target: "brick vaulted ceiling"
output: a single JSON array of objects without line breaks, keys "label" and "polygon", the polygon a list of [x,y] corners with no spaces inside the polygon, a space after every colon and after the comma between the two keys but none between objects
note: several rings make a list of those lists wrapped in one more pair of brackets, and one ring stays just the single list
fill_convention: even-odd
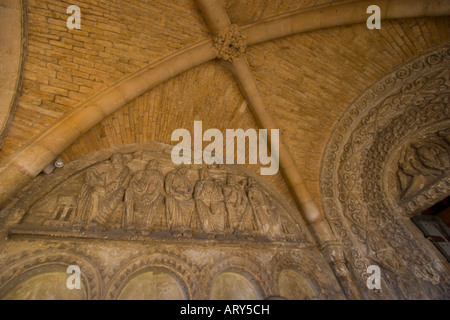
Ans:
[{"label": "brick vaulted ceiling", "polygon": [[[27,0],[26,5],[27,50],[23,70],[23,82],[15,113],[0,151],[0,161],[5,160],[30,140],[91,96],[109,87],[127,75],[154,61],[211,36],[209,29],[194,0],[86,0],[72,1],[50,0]],[[247,47],[247,57],[250,68],[270,113],[279,127],[286,143],[316,203],[320,206],[318,179],[322,153],[333,126],[347,106],[380,77],[429,48],[449,40],[450,28],[448,16],[382,21],[382,30],[369,30],[364,23],[331,28],[290,36]],[[155,141],[171,144],[171,133],[179,127],[193,131],[193,120],[202,120],[204,129],[217,128],[222,131],[228,128],[259,128],[231,73],[219,60],[212,60],[174,77],[141,95],[107,117],[79,138],[60,155],[63,160],[68,162],[99,149],[122,144]],[[232,23],[242,26],[289,11],[339,1],[313,0],[225,0],[224,6]],[[67,6],[77,4],[82,10],[82,30],[67,30]],[[280,174],[265,177],[294,205],[294,201],[283,178]],[[258,166],[248,166],[259,171]]]}]

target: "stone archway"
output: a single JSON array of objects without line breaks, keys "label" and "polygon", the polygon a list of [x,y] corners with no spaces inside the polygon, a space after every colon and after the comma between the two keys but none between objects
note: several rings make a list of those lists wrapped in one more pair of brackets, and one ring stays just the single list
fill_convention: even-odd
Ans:
[{"label": "stone archway", "polygon": [[238,272],[226,271],[216,276],[213,281],[211,285],[210,300],[257,300],[262,298],[258,291],[257,286],[250,281],[246,276]]},{"label": "stone archway", "polygon": [[[103,283],[98,270],[88,257],[73,250],[64,250],[68,248],[64,244],[59,246],[47,248],[47,253],[43,254],[42,250],[37,249],[32,249],[24,254],[13,255],[5,261],[5,266],[0,273],[0,299],[81,299],[94,300],[101,299],[103,292]],[[76,290],[73,292],[66,287],[66,283],[68,275],[67,268],[70,265],[77,265],[83,271],[80,273],[81,279],[81,290]],[[9,244],[4,247],[7,248]]]},{"label": "stone archway", "polygon": [[11,121],[17,105],[17,101],[21,86],[22,80],[22,71],[25,58],[26,42],[26,33],[25,20],[26,10],[24,1],[3,1],[0,5],[0,19],[5,27],[0,30],[0,64],[0,146],[1,146],[8,130],[8,126]]},{"label": "stone archway", "polygon": [[[344,248],[347,262],[367,298],[388,298],[403,299],[448,297],[450,287],[447,262],[435,249],[431,247],[408,219],[421,210],[446,197],[450,191],[449,163],[450,147],[449,135],[450,127],[450,82],[449,78],[450,44],[438,47],[396,70],[379,81],[366,91],[349,107],[335,127],[323,155],[321,178],[321,196],[326,217]],[[382,291],[369,291],[365,286],[368,276],[366,272],[368,265],[379,265],[382,272]]]}]

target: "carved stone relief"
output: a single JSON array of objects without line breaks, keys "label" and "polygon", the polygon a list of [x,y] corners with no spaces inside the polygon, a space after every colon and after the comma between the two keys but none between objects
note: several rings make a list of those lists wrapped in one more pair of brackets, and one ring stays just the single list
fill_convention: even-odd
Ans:
[{"label": "carved stone relief", "polygon": [[403,148],[400,152],[397,171],[398,183],[398,189],[400,192],[399,198],[403,200],[410,198],[421,191],[450,169],[450,141],[447,139],[450,133],[450,128],[424,137],[421,139],[416,139]]},{"label": "carved stone relief", "polygon": [[[326,217],[345,249],[346,260],[368,298],[388,298],[403,299],[449,297],[450,281],[446,263],[438,253],[424,246],[422,237],[411,226],[408,218],[448,195],[450,190],[448,133],[450,126],[450,44],[439,47],[402,67],[378,82],[364,93],[349,107],[335,127],[324,152],[321,175],[321,196]],[[378,292],[365,289],[367,267],[372,264],[379,265],[385,275],[382,284],[385,289]]]},{"label": "carved stone relief", "polygon": [[[277,263],[280,256],[289,257],[297,272],[313,284],[320,297],[343,299],[344,295],[328,264],[319,251],[298,212],[288,206],[281,196],[263,180],[241,166],[174,166],[170,158],[171,147],[155,143],[123,146],[98,151],[71,163],[49,175],[40,175],[0,212],[0,298],[13,296],[28,279],[47,278],[45,274],[64,273],[68,265],[79,265],[86,299],[118,299],[134,297],[182,297],[186,299],[210,299],[223,289],[250,283],[259,298],[271,297],[278,294],[275,279],[289,265]],[[150,278],[156,281],[154,290],[164,290],[158,293],[143,290]],[[53,288],[55,283],[43,282],[47,288]],[[232,273],[232,277],[220,277]]]},{"label": "carved stone relief", "polygon": [[130,177],[130,169],[123,163],[122,154],[115,154],[107,162],[90,169],[86,173],[86,180],[78,197],[76,212],[73,222],[73,228],[78,231],[83,230],[103,231],[115,210],[123,199],[125,190]]},{"label": "carved stone relief", "polygon": [[122,229],[133,232],[144,232],[151,227],[154,218],[157,214],[157,208],[163,199],[164,178],[162,174],[158,169],[159,164],[157,160],[151,160],[143,171],[138,171],[132,178],[128,187],[125,192],[124,205],[124,210],[122,224]]},{"label": "carved stone relief", "polygon": [[194,188],[187,177],[188,168],[185,166],[181,166],[168,173],[166,180],[166,191],[167,195],[166,200],[166,207],[168,227],[170,228],[175,236],[183,235],[190,236],[191,232],[190,225],[195,203],[192,197]]},{"label": "carved stone relief", "polygon": [[141,150],[124,154],[116,152],[105,160],[91,164],[74,172],[28,208],[19,225],[11,229],[12,234],[24,234],[30,233],[51,236],[64,236],[106,238],[174,238],[241,239],[260,241],[306,241],[305,228],[299,219],[295,220],[280,200],[275,199],[255,178],[238,171],[228,171],[221,167],[191,167],[184,165],[174,166],[167,156]]},{"label": "carved stone relief", "polygon": [[[313,285],[314,291],[321,294],[310,298],[319,298],[344,299],[345,297],[333,277],[332,271],[315,248],[281,247],[258,247],[250,244],[244,247],[238,247],[194,245],[180,249],[179,245],[140,243],[134,243],[112,240],[104,242],[72,241],[50,241],[43,239],[23,242],[14,240],[8,242],[4,251],[10,253],[16,250],[21,250],[21,254],[11,254],[5,260],[5,253],[0,254],[1,267],[0,272],[0,299],[9,297],[16,292],[21,283],[38,276],[58,272],[63,275],[68,265],[78,265],[82,273],[82,286],[86,299],[120,299],[130,297],[130,288],[137,290],[147,282],[138,280],[149,275],[167,275],[158,283],[162,292],[156,293],[157,297],[182,297],[186,299],[212,299],[222,286],[221,281],[216,281],[223,274],[232,273],[239,276],[251,284],[260,299],[277,295],[278,275],[293,268]],[[156,295],[143,289],[141,294],[131,291],[131,296],[138,299]],[[229,289],[235,285],[229,281],[224,285]],[[288,257],[289,263],[277,263],[277,261],[288,261],[279,257]],[[56,293],[66,288],[56,287]],[[70,298],[70,294],[61,298]],[[46,281],[44,285],[53,284]],[[167,287],[163,282],[169,282]]]},{"label": "carved stone relief", "polygon": [[425,129],[421,131],[403,147],[399,151],[393,158],[389,166],[388,180],[389,182],[385,187],[393,194],[395,194],[393,205],[409,216],[430,206],[449,189],[450,165],[450,129],[444,125]]}]

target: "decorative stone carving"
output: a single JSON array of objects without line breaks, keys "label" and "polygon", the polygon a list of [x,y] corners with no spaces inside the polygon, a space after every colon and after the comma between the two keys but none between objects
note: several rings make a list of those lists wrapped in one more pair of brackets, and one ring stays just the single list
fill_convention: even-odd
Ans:
[{"label": "decorative stone carving", "polygon": [[[118,299],[131,288],[137,288],[134,296],[145,296],[147,288],[141,281],[141,275],[152,272],[170,275],[187,299],[207,299],[214,295],[213,290],[221,291],[222,283],[213,280],[220,274],[231,273],[244,277],[255,286],[259,297],[273,296],[274,257],[278,255],[290,257],[304,278],[314,277],[317,291],[327,294],[319,296],[341,299],[345,298],[327,263],[315,245],[305,224],[300,217],[269,184],[242,166],[175,166],[170,159],[171,147],[154,143],[122,146],[98,151],[68,164],[62,169],[58,169],[51,175],[40,175],[9,204],[0,211],[0,248],[0,299],[15,291],[16,285],[33,277],[56,271],[63,275],[69,265],[77,265],[81,268],[82,284],[88,299]],[[112,154],[120,154],[123,168],[128,168],[129,172],[123,191],[123,197],[101,230],[86,228],[79,231],[71,229],[82,189],[88,187],[87,176],[88,172],[100,173],[110,163]],[[220,237],[208,238],[199,220],[194,198],[195,185],[202,180],[212,184],[217,193],[213,200],[222,201],[225,220],[225,229]],[[256,219],[259,213],[253,210],[246,192],[249,178],[253,178],[280,217],[282,234],[280,239],[270,241],[258,227]],[[186,196],[178,199],[187,200],[188,225],[193,237],[174,237],[167,216],[167,197],[174,194]],[[246,237],[238,237],[238,230],[246,230]],[[170,292],[172,287],[162,285],[161,289]],[[146,221],[141,228],[140,223],[149,217],[150,224]],[[236,219],[228,218],[233,211]],[[139,199],[147,199],[138,204]],[[160,186],[163,179],[164,189]],[[127,286],[132,283],[137,286]]]},{"label": "decorative stone carving", "polygon": [[231,232],[239,236],[246,236],[254,229],[253,224],[253,211],[250,205],[243,186],[235,181],[235,176],[230,173],[227,176],[227,183],[222,187],[224,196],[227,213],[228,223],[228,227]]},{"label": "decorative stone carving", "polygon": [[[226,170],[221,166],[174,166],[167,154],[138,151],[123,154],[116,152],[105,160],[81,168],[62,183],[62,187],[53,188],[36,203],[30,207],[21,224],[12,229],[12,233],[27,233],[95,238],[156,239],[177,237],[190,238],[218,238],[232,240],[252,239],[256,241],[305,241],[305,236],[299,224],[273,196],[254,178],[237,170]],[[54,201],[55,209],[48,211],[53,205]]]},{"label": "decorative stone carving", "polygon": [[[450,48],[448,44],[437,48],[385,77],[360,96],[346,111],[333,130],[323,156],[321,176],[321,194],[325,215],[344,248],[345,258],[352,272],[357,275],[368,298],[414,298],[418,287],[422,288],[421,296],[440,298],[449,296],[449,275],[443,271],[441,258],[436,252],[424,249],[420,238],[411,232],[408,219],[412,215],[419,213],[420,209],[439,201],[449,193],[450,176],[448,172],[449,157],[447,137],[450,126],[450,110],[448,103],[450,92],[449,74]],[[379,295],[364,288],[366,268],[372,264],[380,265],[384,271],[397,274],[389,278]]]},{"label": "decorative stone carving", "polygon": [[101,166],[88,170],[86,174],[86,181],[78,198],[77,211],[73,225],[76,230],[90,228],[94,230],[103,230],[110,217],[114,212],[123,198],[126,186],[129,180],[129,168],[123,164],[122,154],[114,154],[111,159]]},{"label": "decorative stone carving", "polygon": [[215,181],[211,178],[206,168],[202,168],[200,171],[200,180],[196,183],[194,196],[197,212],[201,222],[203,232],[208,235],[219,234],[223,234],[225,230],[226,212],[222,187]]},{"label": "decorative stone carving", "polygon": [[45,221],[44,225],[54,226],[58,227],[69,226],[70,222],[73,218],[73,215],[76,208],[76,196],[59,196],[57,201],[57,205],[53,214],[52,218]]},{"label": "decorative stone carving", "polygon": [[272,280],[273,282],[272,287],[274,291],[272,293],[278,296],[281,294],[280,289],[280,276],[283,271],[288,270],[293,270],[303,277],[313,292],[312,299],[340,299],[332,289],[337,283],[336,278],[332,277],[326,277],[324,276],[330,268],[328,264],[322,264],[312,252],[307,257],[303,256],[301,257],[293,253],[285,254],[276,254],[272,259],[270,264],[272,267]]},{"label": "decorative stone carving", "polygon": [[269,239],[273,240],[281,237],[281,222],[280,217],[274,205],[271,200],[271,198],[256,182],[253,178],[249,177],[247,180],[248,182],[247,193],[249,200],[254,212],[258,213],[256,218],[258,227]]},{"label": "decorative stone carving", "polygon": [[0,298],[6,294],[10,289],[20,282],[35,274],[45,273],[49,271],[59,271],[66,272],[67,266],[72,265],[78,265],[83,271],[81,275],[86,293],[86,299],[101,299],[104,288],[98,272],[91,261],[85,257],[69,250],[62,250],[59,247],[57,250],[53,250],[44,255],[42,250],[29,252],[19,256],[13,256],[12,263],[6,264],[2,264],[2,268],[0,274]]},{"label": "decorative stone carving", "polygon": [[131,180],[130,184],[125,193],[125,200],[123,220],[123,229],[128,231],[135,232],[139,229],[143,230],[144,233],[151,228],[154,219],[157,214],[157,210],[159,203],[163,200],[164,184],[164,177],[158,169],[159,162],[155,160],[151,160],[144,171],[140,171],[135,174]]},{"label": "decorative stone carving", "polygon": [[189,227],[194,206],[194,200],[192,199],[193,187],[186,175],[188,170],[187,166],[181,166],[167,174],[166,180],[166,191],[167,195],[166,200],[166,207],[168,226],[172,231],[175,236],[179,236],[183,234],[188,236],[192,234]]},{"label": "decorative stone carving", "polygon": [[137,275],[150,270],[162,270],[175,277],[187,296],[186,299],[192,299],[193,296],[198,296],[198,285],[195,276],[199,272],[196,266],[192,265],[185,256],[162,250],[158,250],[152,254],[144,255],[130,261],[124,261],[124,266],[121,266],[119,270],[116,271],[107,289],[107,299],[117,299],[122,290],[129,281],[131,279]]},{"label": "decorative stone carving", "polygon": [[[58,271],[64,273],[68,265],[78,265],[81,270],[82,282],[88,299],[117,299],[121,294],[125,286],[140,275],[147,272],[164,272],[177,280],[187,299],[206,299],[210,297],[213,282],[216,276],[229,271],[243,276],[255,285],[261,297],[272,296],[277,286],[279,271],[292,266],[314,285],[314,290],[321,293],[318,298],[342,299],[344,297],[325,261],[314,246],[299,248],[298,244],[290,244],[286,247],[279,244],[273,246],[248,242],[248,246],[240,247],[225,245],[204,246],[204,244],[190,245],[188,251],[175,244],[110,241],[87,241],[60,239],[57,242],[43,238],[30,241],[10,240],[4,245],[0,257],[1,266],[0,273],[0,299],[19,283],[33,276]],[[289,265],[277,263],[279,255],[289,260]]]},{"label": "decorative stone carving", "polygon": [[214,46],[218,53],[217,54],[218,58],[222,59],[226,61],[233,61],[234,58],[236,58],[245,53],[246,48],[244,38],[237,25],[232,24],[223,32],[219,35],[213,37],[213,42]]},{"label": "decorative stone carving", "polygon": [[211,287],[215,278],[222,273],[229,271],[236,272],[242,275],[253,284],[261,297],[264,297],[270,295],[270,291],[267,270],[264,270],[263,266],[259,265],[253,261],[245,258],[238,253],[227,257],[223,257],[214,264],[209,267],[201,271],[201,278],[204,279],[203,284],[203,291],[207,293],[211,292]]},{"label": "decorative stone carving", "polygon": [[401,191],[401,200],[408,198],[416,194],[435,181],[442,175],[446,173],[450,168],[450,144],[446,141],[446,137],[450,134],[450,128],[427,136],[423,139],[416,139],[403,148],[400,153],[400,158],[398,164],[398,170],[399,188]]}]

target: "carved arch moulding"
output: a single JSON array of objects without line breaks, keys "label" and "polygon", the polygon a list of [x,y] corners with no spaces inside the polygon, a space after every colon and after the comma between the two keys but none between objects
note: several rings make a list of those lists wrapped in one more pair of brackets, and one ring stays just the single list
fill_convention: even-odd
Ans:
[{"label": "carved arch moulding", "polygon": [[127,283],[140,274],[150,271],[162,271],[172,276],[179,283],[184,295],[185,299],[189,300],[198,298],[199,294],[197,291],[198,285],[197,280],[195,277],[199,271],[187,258],[178,253],[171,252],[167,250],[159,250],[151,254],[147,254],[139,257],[130,262],[129,261],[117,271],[115,273],[111,280],[107,290],[106,299],[117,299]]},{"label": "carved arch moulding", "polygon": [[[430,244],[410,221],[411,217],[418,214],[450,194],[450,44],[446,43],[431,50],[387,75],[364,92],[349,106],[333,129],[323,155],[320,177],[321,197],[326,218],[344,248],[347,263],[368,298],[379,299],[450,298],[449,266],[442,255]],[[368,265],[377,265],[382,269],[381,290],[369,290],[365,287],[368,276],[366,272]]]},{"label": "carved arch moulding", "polygon": [[0,258],[2,267],[0,269],[0,299],[3,299],[8,292],[22,282],[35,276],[45,274],[48,272],[55,272],[66,273],[67,267],[71,265],[77,265],[84,271],[80,274],[83,285],[83,289],[86,299],[91,300],[101,299],[104,291],[103,284],[100,273],[93,262],[83,254],[61,246],[52,248],[45,252],[41,249],[35,250],[25,251],[20,254],[16,254],[11,256],[5,260]]}]

